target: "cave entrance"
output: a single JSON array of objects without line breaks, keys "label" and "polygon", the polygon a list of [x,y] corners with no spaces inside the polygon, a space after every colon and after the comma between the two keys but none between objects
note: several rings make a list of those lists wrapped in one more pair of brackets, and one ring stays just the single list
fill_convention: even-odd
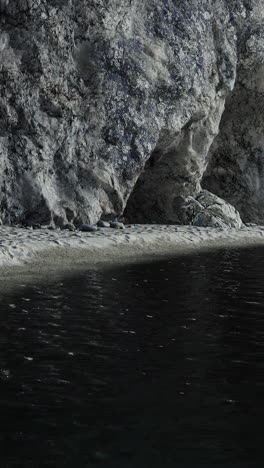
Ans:
[{"label": "cave entrance", "polygon": [[[155,149],[147,162],[143,171],[140,175],[128,200],[124,214],[126,221],[130,223],[180,224],[178,213],[179,198],[185,197],[200,192],[200,181],[203,171],[201,168],[201,158],[196,150],[197,146],[196,136],[197,130],[197,123],[192,119],[178,132],[173,132],[163,131]],[[202,151],[205,149],[203,143]]]},{"label": "cave entrance", "polygon": [[163,223],[165,220],[167,210],[164,205],[168,205],[166,201],[169,195],[167,192],[167,183],[169,179],[169,170],[168,163],[164,154],[164,150],[159,143],[148,160],[143,171],[140,175],[128,200],[124,214],[126,221],[130,223]]}]

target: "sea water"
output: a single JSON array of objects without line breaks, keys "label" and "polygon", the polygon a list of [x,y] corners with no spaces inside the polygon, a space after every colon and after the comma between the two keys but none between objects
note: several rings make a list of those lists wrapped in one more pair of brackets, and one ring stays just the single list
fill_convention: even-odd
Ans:
[{"label": "sea water", "polygon": [[264,250],[259,248],[247,249],[221,250],[182,256],[154,263],[89,270],[82,274],[64,278],[54,275],[47,284],[19,288],[19,293],[1,295],[0,336],[0,467],[37,467],[169,468],[214,466],[225,467],[262,467],[264,460],[263,430],[264,404]]}]

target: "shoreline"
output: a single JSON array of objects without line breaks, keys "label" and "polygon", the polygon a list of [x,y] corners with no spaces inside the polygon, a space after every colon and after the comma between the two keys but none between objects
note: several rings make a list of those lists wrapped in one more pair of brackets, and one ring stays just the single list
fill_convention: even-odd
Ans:
[{"label": "shoreline", "polygon": [[226,248],[264,246],[264,226],[245,226],[239,230],[231,228],[206,228],[190,226],[160,225],[134,225],[123,230],[103,228],[94,233],[86,232],[61,230],[57,229],[51,231],[44,228],[36,230],[13,227],[0,227],[0,259],[1,291],[7,290],[19,283],[31,284],[42,281],[51,281],[56,276],[70,275],[93,268],[110,268],[120,265],[155,262],[167,258],[172,258],[181,255]]}]

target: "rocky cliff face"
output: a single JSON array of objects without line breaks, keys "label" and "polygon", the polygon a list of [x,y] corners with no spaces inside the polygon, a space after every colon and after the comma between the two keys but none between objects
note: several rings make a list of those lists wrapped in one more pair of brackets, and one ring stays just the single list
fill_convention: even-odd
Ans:
[{"label": "rocky cliff face", "polygon": [[248,21],[237,26],[239,40],[238,45],[238,58],[237,75],[234,89],[227,97],[224,113],[221,120],[219,134],[213,143],[208,156],[209,164],[204,177],[203,185],[207,188],[234,205],[239,211],[244,221],[259,223],[264,223],[264,1],[250,2],[250,10],[248,10]]},{"label": "rocky cliff face", "polygon": [[[128,219],[146,222],[194,222],[194,218],[211,223],[215,212],[209,210],[211,195],[203,191],[201,185],[234,205],[246,221],[263,221],[264,159],[263,108],[264,82],[262,78],[264,37],[263,17],[264,11],[263,0],[90,0],[0,0],[0,209],[3,222],[54,222],[59,225],[69,222],[95,222],[101,217],[125,215]],[[241,222],[237,210],[218,199],[217,215],[227,224],[239,226]],[[185,211],[190,202],[196,209]]]}]

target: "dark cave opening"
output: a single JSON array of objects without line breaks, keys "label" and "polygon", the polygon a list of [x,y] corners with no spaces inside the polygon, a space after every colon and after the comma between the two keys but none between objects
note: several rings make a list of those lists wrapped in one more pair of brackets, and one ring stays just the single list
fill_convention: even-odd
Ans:
[{"label": "dark cave opening", "polygon": [[194,115],[180,130],[174,132],[166,130],[162,131],[156,147],[152,153],[139,177],[129,198],[124,213],[125,220],[130,223],[181,224],[181,220],[179,216],[179,198],[182,198],[199,193],[200,189],[200,182],[203,172],[203,155],[206,155],[208,150],[208,133],[200,114]]},{"label": "dark cave opening", "polygon": [[153,152],[147,162],[142,173],[141,173],[127,202],[124,214],[126,221],[130,223],[134,222],[137,223],[154,223],[161,220],[162,213],[159,207],[159,200],[158,191],[154,189],[159,185],[157,177],[158,168],[161,166],[162,154],[161,148],[157,147]]}]

